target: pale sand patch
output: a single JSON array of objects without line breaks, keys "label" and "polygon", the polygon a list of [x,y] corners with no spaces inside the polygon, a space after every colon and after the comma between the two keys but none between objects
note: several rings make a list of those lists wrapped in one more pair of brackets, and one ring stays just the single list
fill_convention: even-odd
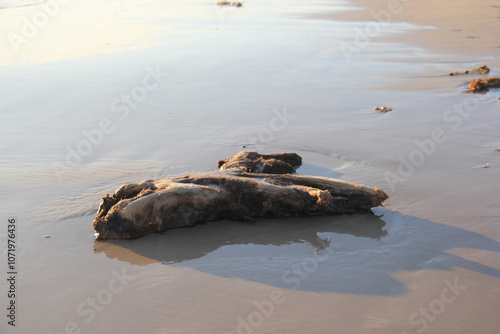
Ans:
[{"label": "pale sand patch", "polygon": [[399,3],[395,0],[351,0],[352,6],[361,7],[357,10],[334,12],[315,15],[319,18],[343,21],[370,21],[387,20],[385,15],[381,14],[382,10],[390,14],[389,22],[405,22],[423,26],[437,27],[434,29],[423,29],[401,35],[394,35],[384,36],[384,40],[429,48],[434,51],[454,54],[454,60],[459,56],[467,55],[472,56],[500,55],[500,5],[496,0],[484,0],[471,2],[465,1],[437,0],[411,0]]}]

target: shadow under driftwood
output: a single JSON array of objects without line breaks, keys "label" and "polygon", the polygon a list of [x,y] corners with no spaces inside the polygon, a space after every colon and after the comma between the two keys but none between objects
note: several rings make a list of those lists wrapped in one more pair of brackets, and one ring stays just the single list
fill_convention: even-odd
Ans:
[{"label": "shadow under driftwood", "polygon": [[500,277],[500,270],[447,253],[446,250],[454,248],[469,248],[500,252],[500,243],[479,234],[458,228],[378,208],[373,210],[382,217],[370,214],[318,217],[300,217],[280,219],[262,219],[257,223],[220,221],[185,229],[170,230],[162,234],[154,234],[133,240],[94,241],[95,252],[137,265],[159,262],[172,266],[192,268],[207,273],[227,278],[236,278],[291,290],[374,295],[396,295],[407,292],[408,287],[391,276],[398,271],[433,270],[452,270],[456,268],[463,268],[494,277]]},{"label": "shadow under driftwood", "polygon": [[[328,217],[301,217],[277,219],[263,219],[256,223],[252,222],[237,222],[225,220],[213,222],[189,228],[182,228],[170,230],[160,234],[154,234],[132,240],[120,240],[94,241],[95,252],[106,252],[113,245],[131,250],[136,253],[159,262],[170,264],[181,263],[202,257],[224,246],[248,244],[259,245],[271,245],[278,246],[296,243],[303,243],[311,246],[311,251],[320,251],[331,246],[331,241],[318,236],[318,232],[331,232],[375,239],[379,239],[388,234],[383,228],[385,224],[380,218],[372,214],[360,214],[360,215]],[[134,262],[124,258],[120,259],[119,254],[114,254],[118,259],[140,265],[140,262]],[[306,218],[309,222],[303,222]]]}]

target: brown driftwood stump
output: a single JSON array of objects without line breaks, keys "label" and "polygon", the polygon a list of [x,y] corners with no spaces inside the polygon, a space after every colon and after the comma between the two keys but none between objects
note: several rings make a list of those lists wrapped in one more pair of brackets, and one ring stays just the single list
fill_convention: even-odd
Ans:
[{"label": "brown driftwood stump", "polygon": [[243,151],[228,159],[218,161],[218,166],[220,170],[225,170],[233,168],[237,168],[247,172],[255,173],[286,174],[293,173],[302,163],[302,159],[297,153],[286,153],[266,154],[262,155],[256,152],[247,151]]},{"label": "brown driftwood stump", "polygon": [[[120,239],[133,238],[155,232],[161,232],[173,228],[193,226],[199,223],[223,219],[240,220],[251,220],[257,217],[278,217],[350,214],[369,211],[370,208],[381,205],[388,195],[380,189],[323,177],[283,174],[291,165],[292,171],[301,164],[301,157],[294,153],[288,153],[261,155],[255,152],[241,152],[232,158],[219,162],[220,171],[200,173],[154,181],[150,180],[134,184],[127,184],[121,187],[111,196],[107,194],[103,197],[96,217],[92,225],[96,232],[97,239]],[[248,171],[267,171],[268,173],[249,173]]]}]

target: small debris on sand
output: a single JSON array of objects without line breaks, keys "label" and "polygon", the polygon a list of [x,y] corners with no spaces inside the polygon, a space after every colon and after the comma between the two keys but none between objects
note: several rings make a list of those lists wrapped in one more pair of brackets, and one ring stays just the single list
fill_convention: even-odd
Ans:
[{"label": "small debris on sand", "polygon": [[470,82],[469,82],[467,91],[464,92],[468,93],[485,92],[486,92],[491,88],[500,88],[500,78],[498,77],[489,77],[491,78],[477,79]]},{"label": "small debris on sand", "polygon": [[487,163],[483,165],[482,168],[489,168],[489,163]]},{"label": "small debris on sand", "polygon": [[242,3],[240,2],[234,2],[224,1],[220,1],[216,3],[217,5],[224,6],[229,6],[242,7]]},{"label": "small debris on sand", "polygon": [[43,235],[43,238],[49,238],[52,236],[48,235]]},{"label": "small debris on sand", "polygon": [[375,107],[374,110],[382,112],[387,112],[392,111],[392,108],[391,107],[381,106],[377,106],[379,107]]},{"label": "small debris on sand", "polygon": [[488,65],[483,65],[483,66],[469,70],[461,71],[454,71],[449,74],[451,76],[453,76],[465,74],[471,74],[476,73],[485,74],[489,73],[490,69],[486,66]]},{"label": "small debris on sand", "polygon": [[496,151],[500,151],[500,147],[496,147],[495,150]]}]

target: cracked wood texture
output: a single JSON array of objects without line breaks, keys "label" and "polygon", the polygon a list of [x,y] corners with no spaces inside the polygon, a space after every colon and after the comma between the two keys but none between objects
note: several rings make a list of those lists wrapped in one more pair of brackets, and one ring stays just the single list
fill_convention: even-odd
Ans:
[{"label": "cracked wood texture", "polygon": [[[219,162],[220,171],[200,173],[154,181],[148,180],[141,183],[127,184],[121,187],[111,196],[107,194],[103,197],[96,217],[92,225],[95,230],[97,239],[119,239],[134,238],[147,234],[175,228],[193,226],[200,223],[222,219],[239,220],[250,220],[254,218],[329,215],[368,212],[372,207],[379,206],[389,196],[380,189],[324,177],[285,174],[258,173],[249,173],[248,170],[273,170],[272,164],[275,159],[278,173],[288,164],[294,169],[301,163],[300,157],[294,153],[282,153],[274,155],[261,155],[255,152],[244,151],[229,159]],[[228,169],[223,165],[228,162],[232,163]],[[236,160],[243,161],[239,165]]]}]

